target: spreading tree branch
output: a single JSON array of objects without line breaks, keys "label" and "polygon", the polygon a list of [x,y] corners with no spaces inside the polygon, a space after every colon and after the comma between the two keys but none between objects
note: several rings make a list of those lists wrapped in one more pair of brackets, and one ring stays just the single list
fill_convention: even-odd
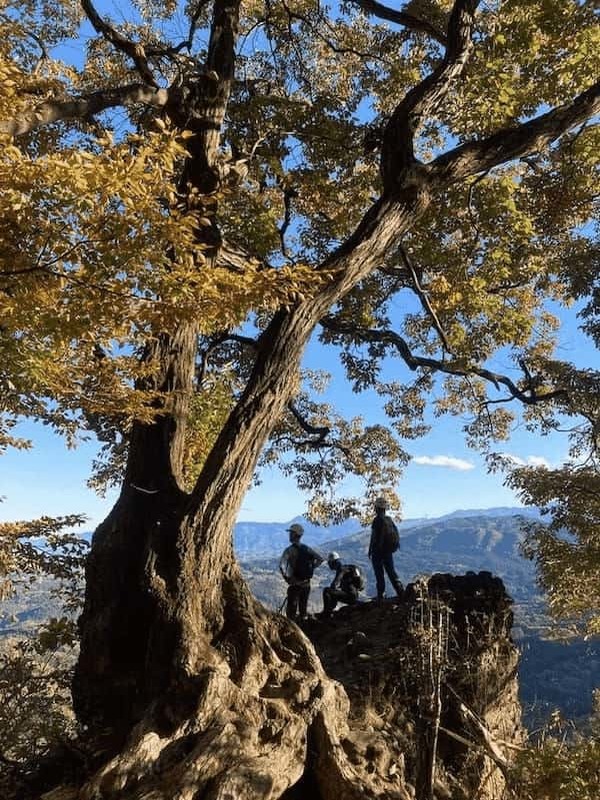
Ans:
[{"label": "spreading tree branch", "polygon": [[144,47],[141,43],[130,41],[100,16],[90,0],[81,0],[81,5],[84,12],[97,33],[101,35],[117,49],[132,59],[138,72],[146,83],[158,89],[158,85],[149,65]]},{"label": "spreading tree branch", "polygon": [[311,436],[316,437],[305,444],[309,444],[314,447],[318,447],[326,443],[326,439],[332,430],[327,426],[315,426],[311,425],[290,400],[287,406],[288,409],[292,414],[294,418],[303,431]]},{"label": "spreading tree branch", "polygon": [[475,15],[479,0],[456,0],[450,16],[448,27],[448,40],[443,60],[424,80],[410,90],[394,111],[384,131],[381,158],[381,173],[385,189],[391,190],[404,182],[407,175],[417,163],[414,153],[414,141],[415,135],[424,118],[431,114],[447,94],[452,83],[461,73],[467,61],[472,48],[471,34]]},{"label": "spreading tree branch", "polygon": [[480,141],[472,141],[459,146],[437,158],[427,166],[427,170],[432,180],[441,182],[446,185],[457,182],[472,175],[487,171],[503,163],[526,156],[546,148],[556,139],[567,131],[584,123],[600,114],[600,80],[585,91],[574,98],[571,102],[558,107],[527,122],[508,128],[503,129]]},{"label": "spreading tree branch", "polygon": [[136,83],[120,87],[97,91],[78,97],[72,97],[61,100],[49,100],[8,120],[0,121],[0,133],[6,133],[13,136],[21,136],[43,126],[64,120],[75,119],[87,119],[109,108],[139,104],[160,108],[167,104],[169,97],[167,89],[151,88],[145,84]]},{"label": "spreading tree branch", "polygon": [[404,264],[411,277],[413,287],[419,298],[424,309],[430,318],[439,336],[446,351],[450,353],[452,350],[435,310],[431,304],[427,293],[421,285],[419,277],[405,248],[400,244],[398,250]]},{"label": "spreading tree branch", "polygon": [[329,315],[319,321],[323,327],[336,333],[348,336],[361,342],[379,343],[395,349],[412,372],[420,368],[462,377],[477,376],[493,384],[497,390],[503,385],[510,394],[510,399],[516,399],[526,405],[531,405],[565,396],[566,392],[563,388],[538,394],[536,387],[537,383],[534,378],[525,390],[521,389],[507,376],[499,374],[478,365],[467,365],[450,361],[446,362],[414,354],[403,337],[391,330],[366,329],[342,322]]},{"label": "spreading tree branch", "polygon": [[288,443],[294,448],[299,451],[307,448],[317,451],[321,451],[325,449],[332,451],[338,451],[343,454],[346,458],[350,459],[352,454],[350,448],[342,443],[339,439],[333,439],[329,438],[332,432],[330,426],[315,426],[311,424],[290,400],[287,404],[287,409],[292,415],[299,426],[310,438],[302,439],[296,439],[291,433],[283,434],[274,438],[274,441],[278,443]]},{"label": "spreading tree branch", "polygon": [[404,27],[417,32],[426,33],[443,45],[447,44],[446,36],[434,26],[432,24],[413,15],[399,10],[392,9],[376,0],[352,0],[353,4],[357,6],[366,14],[398,24]]}]

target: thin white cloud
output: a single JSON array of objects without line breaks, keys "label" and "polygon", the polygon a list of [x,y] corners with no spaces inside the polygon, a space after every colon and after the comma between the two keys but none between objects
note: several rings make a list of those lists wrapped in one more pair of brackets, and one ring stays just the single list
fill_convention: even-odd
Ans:
[{"label": "thin white cloud", "polygon": [[508,453],[502,453],[501,456],[517,466],[526,467],[526,466],[537,467],[543,467],[547,469],[551,469],[552,465],[545,457],[533,455],[529,455],[524,458]]},{"label": "thin white cloud", "polygon": [[437,455],[433,456],[417,456],[412,459],[412,463],[427,466],[431,466],[447,468],[462,471],[468,471],[474,469],[475,465],[472,463],[463,459],[442,455]]},{"label": "thin white cloud", "polygon": [[540,466],[550,469],[551,465],[549,461],[544,457],[538,456],[527,456],[527,462],[528,464],[535,467]]}]

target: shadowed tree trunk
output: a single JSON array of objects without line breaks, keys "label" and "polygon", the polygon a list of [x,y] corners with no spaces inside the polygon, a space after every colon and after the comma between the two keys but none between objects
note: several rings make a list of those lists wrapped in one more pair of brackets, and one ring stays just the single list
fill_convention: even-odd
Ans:
[{"label": "shadowed tree trunk", "polygon": [[[133,433],[125,485],[115,508],[95,534],[87,572],[86,602],[81,622],[82,644],[73,693],[79,718],[97,730],[109,728],[118,741],[137,724],[127,748],[89,786],[102,786],[103,797],[122,796],[124,775],[132,788],[155,780],[147,775],[150,763],[160,764],[165,746],[173,757],[183,748],[192,748],[195,792],[205,785],[208,797],[277,797],[304,772],[308,728],[319,719],[321,737],[333,741],[324,762],[346,761],[334,744],[345,724],[346,697],[326,677],[308,641],[294,624],[261,608],[251,596],[235,560],[232,547],[232,528],[264,443],[296,387],[301,354],[313,328],[337,296],[389,246],[389,239],[425,206],[424,197],[419,194],[392,214],[386,209],[384,225],[377,213],[366,221],[358,245],[337,255],[342,277],[336,287],[277,315],[260,338],[255,366],[247,388],[222,431],[190,496],[177,488],[178,420],[167,415],[151,426],[138,426]],[[188,382],[194,353],[188,337],[179,336],[167,351],[176,361],[165,370],[174,381]],[[372,796],[348,764],[340,769],[340,785],[347,781],[349,796]],[[188,781],[187,772],[176,780]]]}]

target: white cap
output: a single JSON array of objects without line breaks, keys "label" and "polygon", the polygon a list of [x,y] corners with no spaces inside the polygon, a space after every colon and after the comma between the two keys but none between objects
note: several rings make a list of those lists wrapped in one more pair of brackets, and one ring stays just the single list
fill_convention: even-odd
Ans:
[{"label": "white cap", "polygon": [[388,501],[383,497],[377,497],[374,503],[375,508],[387,509],[388,507]]},{"label": "white cap", "polygon": [[293,534],[297,536],[302,536],[304,532],[304,531],[303,527],[299,524],[297,523],[293,523],[287,530],[288,532]]},{"label": "white cap", "polygon": [[333,551],[328,554],[327,558],[327,562],[330,563],[335,561],[340,560],[340,556],[337,552]]}]

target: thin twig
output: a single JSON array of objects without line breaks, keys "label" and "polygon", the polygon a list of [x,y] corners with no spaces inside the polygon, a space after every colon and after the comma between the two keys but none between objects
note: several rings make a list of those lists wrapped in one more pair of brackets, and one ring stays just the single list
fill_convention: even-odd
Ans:
[{"label": "thin twig", "polygon": [[438,317],[429,299],[428,294],[421,285],[418,276],[410,258],[403,245],[400,245],[398,249],[403,262],[411,277],[414,288],[425,310],[431,319],[446,351],[452,354],[452,350]]}]

